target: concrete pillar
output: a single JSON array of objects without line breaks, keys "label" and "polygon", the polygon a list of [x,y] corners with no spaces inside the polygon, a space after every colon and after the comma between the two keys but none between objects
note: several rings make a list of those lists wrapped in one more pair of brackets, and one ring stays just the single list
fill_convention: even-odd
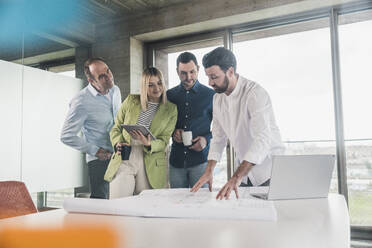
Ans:
[{"label": "concrete pillar", "polygon": [[104,59],[107,63],[111,70],[114,76],[115,84],[119,86],[123,100],[129,94],[130,90],[130,43],[129,36],[116,40],[106,40],[98,41],[92,45],[92,56],[96,57],[100,57]]},{"label": "concrete pillar", "polygon": [[135,94],[139,94],[140,92],[140,88],[142,73],[144,69],[144,46],[143,42],[133,38],[130,38],[130,81],[131,79],[130,88],[130,92]]},{"label": "concrete pillar", "polygon": [[[162,71],[165,82],[167,89],[169,89],[168,74],[168,54],[160,50],[156,50],[155,53],[155,58],[156,64],[155,66]],[[176,67],[176,65],[174,65],[174,70]],[[172,67],[171,69],[173,69]]]},{"label": "concrete pillar", "polygon": [[91,57],[91,47],[89,46],[85,46],[87,47],[79,47],[75,48],[75,74],[76,78],[80,78],[81,79],[85,82],[87,83],[87,81],[84,72],[84,64],[87,59]]}]

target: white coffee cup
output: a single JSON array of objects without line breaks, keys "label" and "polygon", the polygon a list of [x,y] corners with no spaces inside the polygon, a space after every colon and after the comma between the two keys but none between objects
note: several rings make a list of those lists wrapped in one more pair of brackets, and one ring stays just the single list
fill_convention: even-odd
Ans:
[{"label": "white coffee cup", "polygon": [[188,146],[192,145],[192,131],[183,131],[182,134],[182,139],[184,146]]}]

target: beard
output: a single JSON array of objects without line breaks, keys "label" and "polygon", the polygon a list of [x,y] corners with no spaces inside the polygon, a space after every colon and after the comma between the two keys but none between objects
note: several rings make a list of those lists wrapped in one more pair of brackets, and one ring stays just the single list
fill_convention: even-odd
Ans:
[{"label": "beard", "polygon": [[181,82],[184,88],[189,88],[193,86],[195,84],[196,80],[192,80],[186,81],[187,80]]},{"label": "beard", "polygon": [[226,75],[225,73],[223,82],[222,86],[215,86],[213,87],[217,94],[218,93],[220,94],[226,92],[227,89],[229,85],[229,80],[226,76]]}]

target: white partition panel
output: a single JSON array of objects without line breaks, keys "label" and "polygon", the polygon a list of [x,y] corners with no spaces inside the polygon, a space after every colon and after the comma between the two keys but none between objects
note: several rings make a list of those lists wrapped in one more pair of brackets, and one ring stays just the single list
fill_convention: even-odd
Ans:
[{"label": "white partition panel", "polygon": [[69,103],[73,96],[84,86],[81,80],[29,67],[24,67],[24,86],[23,117],[22,168],[23,180],[31,192],[35,192],[76,187],[83,186],[83,155],[79,152],[61,143],[60,138],[61,129],[68,110]]},{"label": "white partition panel", "polygon": [[1,94],[0,103],[0,113],[1,117],[0,126],[0,181],[7,180],[20,180],[21,176],[21,120],[22,86],[22,66],[12,63],[0,60],[0,73],[1,77],[0,84],[0,90]]}]

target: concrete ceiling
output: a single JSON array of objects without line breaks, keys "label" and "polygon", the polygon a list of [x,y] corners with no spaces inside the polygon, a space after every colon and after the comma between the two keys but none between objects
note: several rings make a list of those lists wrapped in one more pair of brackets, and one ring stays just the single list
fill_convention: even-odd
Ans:
[{"label": "concrete ceiling", "polygon": [[[362,1],[361,0],[208,0],[77,0],[0,0],[0,59],[10,61],[19,60],[22,56],[27,57],[35,56],[92,44],[98,39],[111,32],[116,35],[121,35],[116,32],[131,32],[138,40],[149,41],[162,39],[179,34],[184,34],[206,30],[214,30],[227,25],[231,26],[243,23],[253,22],[265,18],[271,18],[293,14],[303,11]],[[372,0],[363,0],[368,3]]]},{"label": "concrete ceiling", "polygon": [[78,0],[65,0],[61,1],[39,0],[2,0],[0,3],[0,31],[0,59],[4,60],[11,61],[21,58],[22,54],[22,43],[25,48],[23,52],[25,57],[38,55],[45,53],[92,44],[95,40],[95,29],[96,25],[134,16],[187,2],[189,0]]},{"label": "concrete ceiling", "polygon": [[90,0],[81,2],[81,6],[85,13],[89,13],[90,15],[95,17],[95,24],[105,22],[113,18],[119,18],[142,13],[167,7],[184,3],[190,0]]}]

